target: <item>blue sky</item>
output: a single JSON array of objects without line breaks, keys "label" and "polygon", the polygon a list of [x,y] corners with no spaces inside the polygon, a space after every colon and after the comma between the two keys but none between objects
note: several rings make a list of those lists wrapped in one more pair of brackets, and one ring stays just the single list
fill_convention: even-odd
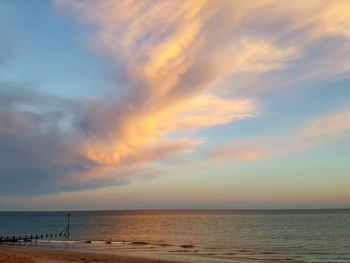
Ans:
[{"label": "blue sky", "polygon": [[9,80],[21,83],[29,83],[36,89],[55,94],[74,97],[88,96],[90,94],[97,95],[96,90],[105,88],[109,85],[103,73],[104,67],[103,63],[89,52],[88,48],[84,45],[84,30],[74,23],[60,12],[54,9],[50,1],[3,1],[1,6],[2,28],[4,41],[10,46],[11,52],[11,61],[2,76]]},{"label": "blue sky", "polygon": [[[291,208],[347,207],[350,199],[346,186],[350,185],[349,171],[350,151],[350,74],[350,15],[345,11],[350,7],[347,1],[313,1],[282,4],[278,1],[252,1],[246,4],[232,1],[126,1],[122,4],[111,0],[91,1],[5,1],[0,3],[0,159],[0,193],[0,210],[183,208]],[[94,196],[94,201],[85,201],[88,196]]]}]

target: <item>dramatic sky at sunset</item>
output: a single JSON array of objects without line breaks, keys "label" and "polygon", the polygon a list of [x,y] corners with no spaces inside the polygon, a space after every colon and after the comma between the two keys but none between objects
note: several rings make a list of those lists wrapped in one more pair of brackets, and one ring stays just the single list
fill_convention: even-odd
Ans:
[{"label": "dramatic sky at sunset", "polygon": [[350,0],[245,1],[225,0],[144,0],[53,0],[1,0],[0,5],[0,210],[130,209],[157,208],[297,208],[348,207],[350,201]]}]

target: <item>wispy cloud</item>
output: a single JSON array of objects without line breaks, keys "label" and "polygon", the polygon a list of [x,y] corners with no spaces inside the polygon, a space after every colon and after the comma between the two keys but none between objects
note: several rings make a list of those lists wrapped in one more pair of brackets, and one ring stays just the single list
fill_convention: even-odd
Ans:
[{"label": "wispy cloud", "polygon": [[[329,78],[346,73],[349,69],[349,32],[350,16],[345,10],[350,7],[348,1],[295,1],[282,4],[278,1],[197,1],[116,1],[112,0],[84,1],[55,0],[54,6],[78,16],[82,22],[91,26],[91,42],[87,43],[94,53],[108,63],[116,80],[114,90],[104,97],[74,101],[42,94],[20,88],[20,92],[9,91],[8,84],[1,84],[0,128],[1,174],[5,179],[0,187],[8,193],[32,193],[70,190],[94,187],[109,184],[123,184],[133,179],[158,176],[172,162],[178,163],[183,156],[193,151],[206,141],[196,136],[198,130],[256,116],[258,111],[259,98],[230,96],[241,84],[219,85],[235,74],[243,74],[245,79],[264,80],[249,86],[248,90],[259,89],[265,86],[275,90],[291,79],[316,79]],[[256,159],[268,153],[269,149],[264,143],[257,149],[245,142],[235,149],[228,147],[217,151],[213,156],[229,156],[239,159]],[[306,133],[314,132],[314,128],[305,128]],[[298,141],[303,135],[297,135]]]},{"label": "wispy cloud", "polygon": [[333,139],[337,139],[341,138],[350,132],[350,111],[343,111],[345,112],[340,112],[319,118],[314,120],[305,127],[302,132],[303,136],[313,137]]},{"label": "wispy cloud", "polygon": [[341,111],[313,120],[308,123],[302,128],[288,134],[283,134],[279,136],[254,138],[241,141],[233,142],[217,148],[213,150],[208,154],[208,158],[213,161],[242,160],[253,160],[268,159],[306,150],[308,150],[323,146],[343,139],[349,137],[350,127],[350,111]]},{"label": "wispy cloud", "polygon": [[[95,2],[76,2],[58,1],[57,4],[71,7],[80,14],[82,18],[97,26],[97,43],[95,43],[95,51],[119,63],[123,73],[122,82],[116,84],[128,87],[128,95],[123,102],[117,104],[110,101],[98,101],[88,107],[88,114],[82,118],[80,124],[88,133],[89,139],[82,146],[84,157],[99,166],[109,167],[111,174],[131,160],[138,159],[139,153],[157,141],[169,140],[168,135],[231,122],[238,119],[250,117],[254,114],[255,103],[252,99],[224,98],[215,93],[214,83],[228,76],[237,65],[244,65],[241,70],[256,70],[248,67],[251,63],[246,59],[254,54],[266,55],[273,49],[268,44],[260,45],[246,45],[252,50],[232,60],[234,50],[230,44],[223,41],[223,37],[231,32],[231,27],[223,28],[222,36],[214,40],[207,31],[213,24],[222,23],[219,12],[224,11],[222,5],[210,10],[208,2],[136,2],[132,1],[120,2],[109,1]],[[276,51],[276,57],[281,58],[283,51]],[[258,64],[258,70],[269,70]],[[274,70],[279,65],[269,65]],[[229,18],[229,14],[225,14],[224,20]],[[116,92],[120,91],[117,85]]]}]

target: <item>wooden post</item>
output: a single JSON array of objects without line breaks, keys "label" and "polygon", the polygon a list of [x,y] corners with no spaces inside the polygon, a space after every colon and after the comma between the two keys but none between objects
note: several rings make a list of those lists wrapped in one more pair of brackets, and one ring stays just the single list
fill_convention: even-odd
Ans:
[{"label": "wooden post", "polygon": [[69,237],[70,233],[70,213],[68,213],[68,217],[67,221],[68,219],[67,226],[67,233]]}]

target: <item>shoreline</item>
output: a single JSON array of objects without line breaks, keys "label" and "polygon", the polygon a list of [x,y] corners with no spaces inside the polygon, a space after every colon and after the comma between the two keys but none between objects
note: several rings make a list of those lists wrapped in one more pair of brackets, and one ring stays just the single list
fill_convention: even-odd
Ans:
[{"label": "shoreline", "polygon": [[160,259],[154,259],[136,256],[103,254],[103,253],[86,252],[72,251],[54,250],[46,248],[9,246],[0,245],[0,263],[70,263],[74,262],[91,263],[103,262],[106,263],[174,263],[184,263],[179,261],[172,261]]}]

